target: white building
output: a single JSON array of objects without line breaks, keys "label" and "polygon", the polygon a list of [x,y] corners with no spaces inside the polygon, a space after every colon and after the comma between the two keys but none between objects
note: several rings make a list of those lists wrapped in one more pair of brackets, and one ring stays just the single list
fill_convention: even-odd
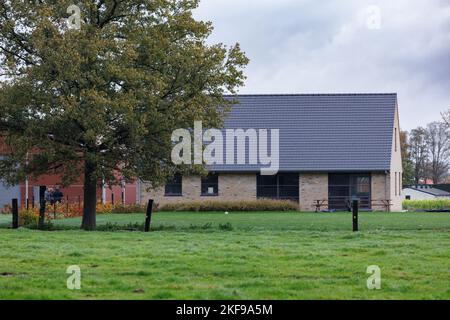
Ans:
[{"label": "white building", "polygon": [[418,185],[416,186],[410,186],[403,189],[403,195],[406,200],[425,200],[446,199],[450,199],[450,193],[446,191],[427,185]]}]

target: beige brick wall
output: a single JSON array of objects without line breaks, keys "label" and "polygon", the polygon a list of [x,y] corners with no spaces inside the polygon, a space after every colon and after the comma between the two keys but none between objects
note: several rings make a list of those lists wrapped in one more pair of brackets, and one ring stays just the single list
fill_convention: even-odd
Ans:
[{"label": "beige brick wall", "polygon": [[372,209],[375,211],[385,211],[385,206],[382,205],[380,201],[382,200],[386,200],[390,199],[390,175],[385,173],[372,173],[371,186],[372,200],[379,200],[374,202],[373,203]]},{"label": "beige brick wall", "polygon": [[201,178],[198,176],[184,176],[182,181],[183,197],[166,197],[164,194],[164,188],[147,191],[148,185],[142,183],[141,194],[141,203],[147,203],[148,199],[154,199],[156,203],[163,205],[168,203],[172,203],[205,200],[256,200],[256,174],[219,174],[219,197],[201,197]]},{"label": "beige brick wall", "polygon": [[[306,173],[304,174],[300,174],[300,210],[308,212],[315,211],[314,200],[328,200],[328,173]],[[327,209],[327,207],[322,207],[323,210]]]},{"label": "beige brick wall", "polygon": [[[168,203],[205,200],[255,200],[257,195],[256,184],[256,174],[219,174],[219,197],[201,197],[201,178],[197,176],[191,176],[183,177],[183,197],[164,197],[164,188],[156,190],[146,191],[146,185],[142,183],[141,192],[141,203],[147,203],[148,199],[153,198],[155,202],[161,205]],[[315,211],[314,200],[328,200],[328,173],[301,173],[299,181],[300,197],[300,211],[309,212]],[[372,200],[382,200],[389,199],[391,194],[390,185],[390,175],[383,173],[372,173]],[[374,205],[373,210],[385,210],[382,205]],[[327,207],[322,207],[322,209],[327,209]]]},{"label": "beige brick wall", "polygon": [[257,194],[257,181],[256,174],[219,174],[219,198],[222,200],[256,200]]},{"label": "beige brick wall", "polygon": [[403,188],[401,179],[403,174],[402,161],[401,151],[400,136],[400,127],[399,120],[398,105],[396,108],[394,126],[392,148],[392,153],[390,173],[390,198],[392,201],[392,211],[398,212],[402,210],[402,202],[403,198],[402,193],[402,188]]}]

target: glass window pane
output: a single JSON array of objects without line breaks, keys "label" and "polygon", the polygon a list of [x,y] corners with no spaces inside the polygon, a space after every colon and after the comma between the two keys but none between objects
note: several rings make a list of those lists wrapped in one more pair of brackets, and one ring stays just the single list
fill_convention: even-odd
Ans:
[{"label": "glass window pane", "polygon": [[348,174],[330,174],[329,177],[329,185],[349,185],[350,183],[350,175]]},{"label": "glass window pane", "polygon": [[286,185],[297,186],[299,183],[299,175],[297,174],[286,173],[283,173],[279,174],[279,184],[282,185]]},{"label": "glass window pane", "polygon": [[299,173],[279,173],[278,175],[270,176],[266,176],[258,175],[257,180],[257,198],[283,199],[287,199],[291,200],[298,201],[299,197]]},{"label": "glass window pane", "polygon": [[352,199],[352,197],[358,197],[360,200],[360,204],[361,208],[369,209],[371,206],[371,179],[369,174],[329,174],[329,205],[330,209],[346,209],[347,205],[346,202]]},{"label": "glass window pane", "polygon": [[275,175],[258,175],[258,176],[257,180],[258,184],[263,185],[277,185],[277,176]]},{"label": "glass window pane", "polygon": [[218,179],[218,174],[212,173],[211,173],[207,176],[202,178],[201,185],[201,190],[202,196],[218,196],[219,192]]},{"label": "glass window pane", "polygon": [[182,177],[180,174],[176,174],[173,178],[168,181],[165,186],[165,195],[168,196],[181,196],[182,194]]}]

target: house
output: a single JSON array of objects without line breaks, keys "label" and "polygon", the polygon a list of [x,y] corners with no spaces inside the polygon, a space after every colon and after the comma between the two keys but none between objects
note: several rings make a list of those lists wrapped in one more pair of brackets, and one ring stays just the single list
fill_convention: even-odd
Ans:
[{"label": "house", "polygon": [[[57,174],[47,174],[35,179],[31,179],[27,181],[22,181],[18,184],[10,187],[0,180],[0,213],[6,205],[11,205],[12,199],[18,199],[20,206],[25,207],[28,199],[29,206],[38,205],[40,200],[44,195],[46,188],[55,188],[61,183],[61,177]],[[134,204],[139,201],[136,187],[136,183],[127,183],[122,186],[105,187],[98,190],[97,195],[98,199],[103,199],[104,202],[109,202],[130,204]],[[82,173],[78,181],[67,187],[60,188],[64,195],[63,202],[76,203],[82,203],[84,198]],[[0,137],[0,159],[8,155],[10,151]]]},{"label": "house", "polygon": [[[25,208],[28,199],[29,206],[38,205],[40,200],[44,195],[46,188],[54,188],[60,185],[61,180],[59,175],[55,174],[49,174],[40,177],[35,180],[23,181],[16,185],[12,186],[7,186],[0,179],[0,213],[5,206],[10,205],[13,199],[18,199],[20,206]],[[113,202],[117,204],[123,203],[128,204],[134,204],[138,202],[136,190],[136,183],[127,183],[122,186],[118,186],[99,188],[97,192],[97,198],[109,203]],[[79,181],[69,186],[60,188],[64,195],[63,202],[68,202],[74,204],[81,204],[84,199],[84,193],[82,180],[81,177]],[[28,192],[26,191],[28,185]]]},{"label": "house", "polygon": [[446,191],[438,186],[428,185],[417,185],[413,186],[408,186],[403,189],[404,198],[407,200],[427,200],[446,199],[450,199],[450,192]]},{"label": "house", "polygon": [[[396,94],[299,94],[297,95],[241,95],[237,97],[238,103],[233,106],[221,130],[254,130],[259,133],[265,130],[276,130],[280,137],[276,144],[279,155],[278,169],[275,175],[262,174],[262,166],[251,161],[255,156],[249,151],[252,137],[249,133],[244,144],[245,149],[233,148],[235,158],[245,159],[245,163],[216,163],[206,166],[210,173],[205,179],[197,176],[176,176],[163,188],[147,191],[149,186],[144,183],[139,183],[138,190],[142,204],[151,198],[160,204],[201,200],[247,200],[263,198],[280,199],[288,199],[299,202],[301,211],[315,211],[317,200],[324,204],[323,209],[344,210],[348,208],[349,201],[355,197],[359,198],[363,209],[386,210],[391,203],[391,210],[397,211],[401,210],[402,194],[402,166],[400,146],[398,106]],[[225,154],[230,154],[230,148],[219,150]]]}]

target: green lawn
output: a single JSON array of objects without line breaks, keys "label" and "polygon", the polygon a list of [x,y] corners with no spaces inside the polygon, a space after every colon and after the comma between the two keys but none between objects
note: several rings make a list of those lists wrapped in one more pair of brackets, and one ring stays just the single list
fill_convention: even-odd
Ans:
[{"label": "green lawn", "polygon": [[[99,232],[89,233],[76,230],[41,232],[24,229],[16,230],[0,229],[0,299],[264,299],[450,299],[450,214],[424,213],[363,213],[360,217],[361,233],[351,233],[351,214],[266,213],[160,213],[154,216],[154,225],[158,231],[147,234],[139,232]],[[82,273],[82,290],[74,291],[66,289],[66,268],[71,265],[80,265]],[[143,222],[144,215],[103,215],[98,217],[98,224],[115,223],[123,225]],[[382,272],[382,290],[373,291],[366,289],[366,268],[371,265],[378,265]],[[78,227],[81,219],[57,220],[56,225]],[[11,220],[10,216],[0,216],[0,225],[6,226]]]}]

